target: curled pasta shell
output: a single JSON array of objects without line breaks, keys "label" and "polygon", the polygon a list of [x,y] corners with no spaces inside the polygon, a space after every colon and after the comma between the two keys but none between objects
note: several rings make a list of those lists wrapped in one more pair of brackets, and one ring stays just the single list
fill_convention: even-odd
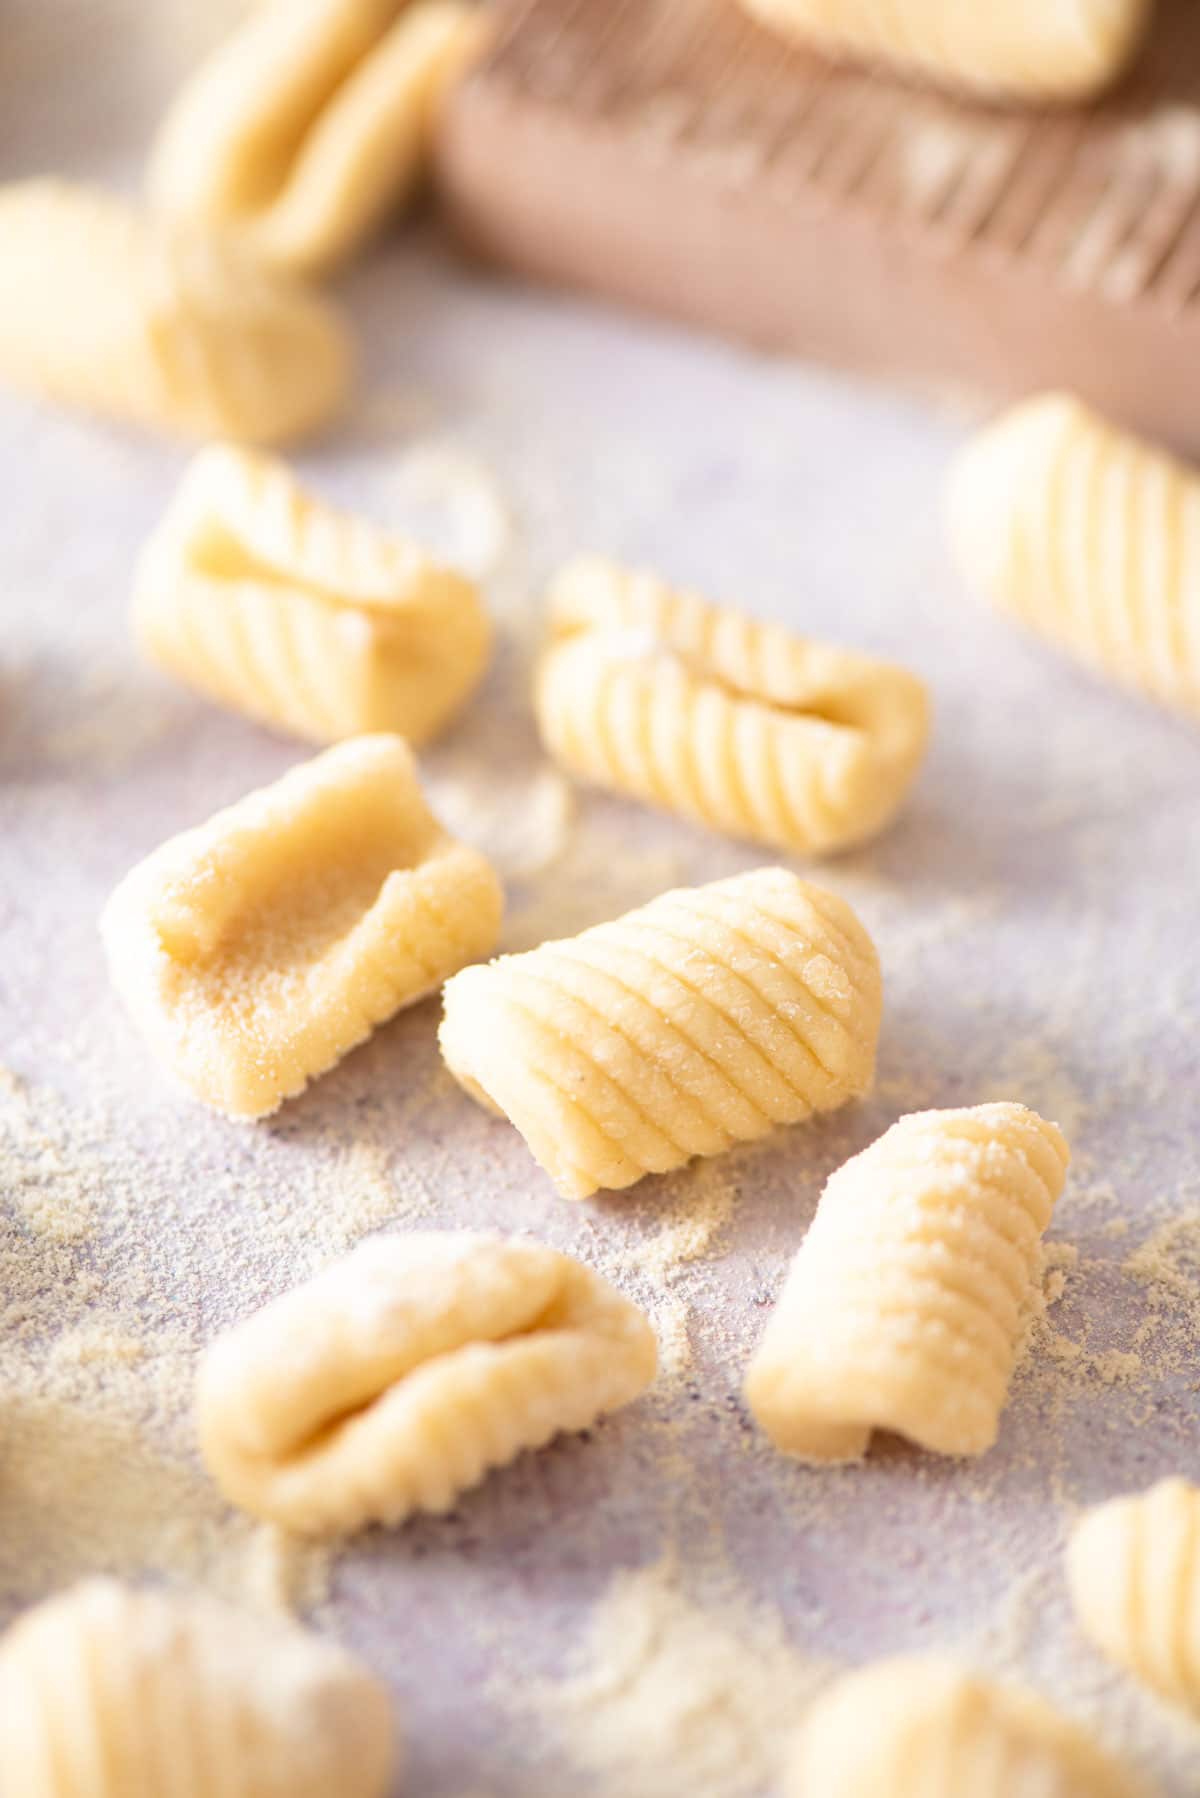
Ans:
[{"label": "curled pasta shell", "polygon": [[477,685],[486,664],[491,638],[489,621],[472,582],[434,562],[413,544],[308,496],[282,464],[251,452],[213,445],[196,457],[169,511],[142,554],[135,586],[132,622],[140,645],[151,660],[221,703],[309,739],[325,742],[372,731],[394,731],[419,744],[435,734]]},{"label": "curled pasta shell", "polygon": [[192,79],[170,108],[149,161],[149,191],[154,202],[168,212],[236,230],[255,251],[275,265],[302,271],[326,270],[347,258],[412,191],[423,169],[435,107],[441,93],[479,51],[485,32],[483,9],[456,0],[275,0],[257,10]]},{"label": "curled pasta shell", "polygon": [[1092,96],[1112,85],[1125,71],[1141,44],[1151,14],[1152,0],[1073,0],[1066,6],[1041,0],[1005,0],[1005,4],[964,4],[962,0],[741,0],[744,5],[767,24],[827,54],[889,62],[943,83],[999,97],[1069,103]]},{"label": "curled pasta shell", "polygon": [[459,1232],[376,1238],[222,1336],[205,1355],[198,1382],[198,1415],[204,1459],[226,1496],[244,1509],[303,1533],[351,1532],[371,1520],[396,1524],[415,1511],[444,1512],[488,1471],[630,1402],[653,1380],[656,1363],[655,1337],[642,1313],[590,1269],[537,1243]]},{"label": "curled pasta shell", "polygon": [[331,303],[264,267],[252,253],[205,229],[148,218],[113,196],[53,180],[36,180],[0,188],[0,373],[13,384],[67,404],[184,436],[268,443],[296,438],[323,422],[345,399],[353,366],[349,339]]},{"label": "curled pasta shell", "polygon": [[1087,1512],[1072,1534],[1067,1561],[1068,1580],[1075,1613],[1086,1635],[1107,1657],[1166,1698],[1200,1714],[1200,1488],[1179,1479],[1167,1479],[1143,1494],[1116,1499]]},{"label": "curled pasta shell", "polygon": [[1070,395],[1052,394],[1028,401],[1009,411],[968,445],[951,473],[948,513],[952,546],[962,572],[987,598],[1034,631],[1109,676],[1172,706],[1200,714],[1200,477],[1186,465],[1113,427]]},{"label": "curled pasta shell", "polygon": [[399,737],[368,736],[337,746],[160,847],[125,877],[108,902],[101,925],[114,984],[156,1053],[172,1073],[205,1102],[233,1117],[263,1117],[335,1063],[386,1018],[434,990],[454,970],[493,947],[500,928],[503,895],[485,857],[445,835],[424,804],[411,754]]},{"label": "curled pasta shell", "polygon": [[977,1677],[950,1662],[931,1657],[878,1662],[840,1679],[818,1702],[807,1721],[786,1788],[786,1798],[1135,1798],[1136,1789],[1126,1772],[1097,1747],[1079,1728],[1031,1693]]},{"label": "curled pasta shell", "polygon": [[811,1461],[855,1460],[866,1452],[873,1429],[891,1430],[943,1455],[976,1455],[993,1444],[1038,1273],[1040,1241],[1065,1180],[1069,1151],[1059,1130],[1019,1104],[995,1103],[957,1111],[926,1112],[905,1117],[831,1176],[746,1378],[746,1397],[758,1421],[783,1451]]},{"label": "curled pasta shell", "polygon": [[628,571],[597,559],[580,559],[561,571],[550,591],[550,636],[538,668],[535,704],[546,749],[567,769],[586,780],[670,809],[714,828],[777,848],[810,852],[838,850],[874,835],[890,820],[908,790],[926,746],[929,706],[922,682],[897,667],[806,640],[672,589],[648,573]]},{"label": "curled pasta shell", "polygon": [[768,868],[692,890],[670,892],[625,916],[525,954],[506,956],[448,982],[439,1042],[448,1067],[470,1093],[511,1120],[564,1197],[629,1186],[648,1172],[663,1172],[860,1097],[870,1088],[883,999],[875,946],[848,905],[782,869]]},{"label": "curled pasta shell", "polygon": [[108,1579],[92,1579],[39,1606],[20,1620],[0,1642],[0,1772],[10,1798],[327,1798],[385,1798],[397,1761],[397,1737],[386,1692],[348,1653],[296,1627],[246,1614],[203,1595],[127,1589]]}]

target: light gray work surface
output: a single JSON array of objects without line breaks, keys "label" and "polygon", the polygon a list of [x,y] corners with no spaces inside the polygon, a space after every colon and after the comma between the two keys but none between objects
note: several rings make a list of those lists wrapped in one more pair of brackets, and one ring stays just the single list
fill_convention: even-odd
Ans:
[{"label": "light gray work surface", "polygon": [[[1073,1636],[1058,1563],[1072,1507],[1197,1466],[1195,1242],[1186,1227],[1177,1238],[1174,1297],[1127,1269],[1141,1240],[1197,1206],[1197,895],[1200,888],[1200,732],[1087,677],[988,613],[955,579],[939,531],[940,482],[963,427],[914,402],[515,287],[467,269],[426,229],[392,244],[341,284],[365,345],[362,393],[351,416],[297,460],[320,489],[384,520],[421,519],[502,560],[493,595],[505,618],[526,627],[548,571],[581,546],[651,565],[718,598],[913,665],[933,687],[937,729],[927,767],[901,822],[872,848],[812,870],[856,905],[878,941],[888,991],[876,1097],[732,1162],[733,1215],[704,1258],[671,1270],[670,1301],[687,1321],[692,1359],[657,1400],[495,1476],[450,1518],[366,1537],[338,1562],[331,1621],[394,1685],[408,1721],[411,1790],[432,1798],[549,1793],[578,1782],[568,1754],[487,1687],[499,1665],[512,1685],[564,1666],[609,1575],[674,1549],[685,1582],[716,1559],[749,1595],[778,1610],[802,1654],[848,1661],[918,1647],[963,1647],[986,1665],[1020,1661],[1042,1690],[1094,1711],[1172,1798],[1196,1791],[1197,1739],[1156,1726]],[[280,772],[304,751],[211,707],[138,664],[125,625],[132,564],[184,466],[183,451],[5,397],[0,400],[0,1058],[31,1087],[111,1119],[111,1154],[149,1223],[146,1314],[200,1341],[309,1264],[285,1227],[256,1243],[255,1206],[316,1178],[335,1217],[346,1149],[367,1139],[425,1221],[530,1231],[605,1265],[686,1213],[690,1174],[578,1209],[557,1200],[513,1130],[474,1107],[437,1069],[434,1002],[402,1016],[271,1123],[249,1130],[211,1116],[164,1082],[114,1001],[99,954],[95,917],[115,880],[157,842]],[[742,1367],[828,1172],[907,1110],[1002,1096],[1060,1115],[1077,1157],[1053,1236],[1080,1251],[1049,1322],[1058,1339],[1024,1367],[995,1453],[968,1469],[885,1444],[862,1469],[824,1474],[793,1467],[758,1444],[738,1397]],[[0,147],[4,176],[55,167],[128,181],[174,45],[138,49],[145,9],[117,9],[121,29],[100,37],[94,14],[27,1],[16,8]],[[764,858],[630,805],[584,796],[561,859],[513,885],[512,940],[577,928],[674,881],[703,880]],[[509,642],[478,710],[429,762],[469,790],[471,766],[516,816],[538,759],[520,698],[525,662]],[[0,1228],[41,1254],[38,1238],[0,1201]],[[512,516],[507,544],[489,496],[492,481]],[[84,1251],[105,1280],[105,1230]]]}]

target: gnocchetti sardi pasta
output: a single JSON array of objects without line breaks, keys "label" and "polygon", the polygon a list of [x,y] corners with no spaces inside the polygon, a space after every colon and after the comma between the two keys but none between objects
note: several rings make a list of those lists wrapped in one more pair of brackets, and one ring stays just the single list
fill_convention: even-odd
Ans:
[{"label": "gnocchetti sardi pasta", "polygon": [[602,1278],[575,1260],[534,1242],[466,1232],[419,1232],[373,1239],[217,1339],[202,1361],[196,1398],[203,1458],[226,1496],[245,1510],[305,1534],[348,1533],[373,1520],[396,1525],[415,1511],[442,1512],[492,1470],[564,1431],[578,1431],[637,1397],[654,1378],[657,1356],[654,1334],[642,1313]]},{"label": "gnocchetti sardi pasta", "polygon": [[1019,1104],[1000,1102],[959,1110],[923,1112],[905,1117],[831,1176],[746,1377],[746,1398],[757,1420],[782,1451],[813,1462],[854,1460],[865,1454],[874,1430],[890,1430],[938,1454],[975,1456],[992,1447],[1039,1275],[1041,1240],[1065,1181],[1069,1150],[1058,1128]]},{"label": "gnocchetti sardi pasta", "polygon": [[0,187],[0,376],[15,385],[51,399],[184,437],[275,443],[298,438],[323,423],[346,399],[354,370],[350,340],[335,306],[291,279],[267,270],[253,253],[207,229],[155,218],[98,189],[43,178]]},{"label": "gnocchetti sardi pasta", "polygon": [[440,1041],[447,1067],[475,1098],[512,1121],[561,1194],[572,1199],[629,1186],[649,1172],[664,1172],[844,1104],[871,1088],[882,1003],[881,979],[875,945],[847,903],[782,869],[766,868],[694,889],[668,892],[635,911],[566,939],[468,971],[446,984]]},{"label": "gnocchetti sardi pasta", "polygon": [[823,853],[861,842],[881,830],[900,806],[922,758],[928,734],[928,701],[922,682],[906,671],[844,649],[814,643],[673,588],[649,573],[627,570],[597,558],[580,558],[564,568],[550,586],[548,638],[536,673],[535,703],[541,735],[549,753],[568,771],[591,782],[673,811],[733,835],[785,850]]},{"label": "gnocchetti sardi pasta", "polygon": [[965,578],[995,605],[1041,636],[1117,681],[1187,713],[1200,713],[1200,472],[1109,423],[1070,394],[1052,393],[1020,403],[975,437],[961,453],[951,473],[947,512],[952,551]]},{"label": "gnocchetti sardi pasta", "polygon": [[1200,1713],[1200,1487],[1178,1478],[1163,1480],[1144,1493],[1117,1498],[1087,1511],[1072,1532],[1067,1555],[1068,1584],[1076,1617],[1086,1636],[1112,1661],[1160,1695],[1195,1713]]},{"label": "gnocchetti sardi pasta", "polygon": [[482,677],[490,649],[491,627],[473,582],[439,564],[412,543],[357,517],[337,511],[306,492],[282,463],[254,452],[219,444],[200,451],[138,563],[132,611],[135,639],[150,660],[220,703],[312,741],[327,742],[370,732],[398,732],[414,745],[428,740],[462,704]]},{"label": "gnocchetti sardi pasta", "polygon": [[399,1738],[386,1690],[345,1650],[293,1625],[242,1611],[204,1594],[128,1588],[109,1578],[92,1578],[34,1608],[0,1638],[0,1765],[6,1798],[217,1798],[381,1798],[392,1792]]},{"label": "gnocchetti sardi pasta", "polygon": [[1079,1727],[1031,1692],[979,1677],[952,1662],[936,1657],[911,1657],[878,1662],[842,1677],[818,1700],[803,1727],[784,1788],[785,1798],[1139,1798],[1142,1788]]},{"label": "gnocchetti sardi pasta", "polygon": [[121,881],[104,910],[102,930],[113,983],[161,1063],[202,1101],[232,1117],[264,1117],[341,1058],[394,1012],[436,989],[450,973],[495,947],[503,901],[498,879],[483,855],[445,835],[424,802],[409,748],[395,736],[363,736],[338,745],[164,844]]},{"label": "gnocchetti sardi pasta", "polygon": [[1046,0],[1006,0],[1005,4],[963,4],[963,0],[741,0],[747,9],[767,24],[823,53],[888,63],[950,85],[1002,98],[1071,103],[1102,92],[1123,74],[1140,45],[1151,15],[1152,0],[1071,0],[1069,5]]},{"label": "gnocchetti sardi pasta", "polygon": [[188,82],[169,110],[150,156],[149,196],[163,211],[232,230],[272,265],[308,272],[325,271],[345,259],[413,192],[424,167],[437,101],[447,85],[466,68],[486,37],[485,10],[464,0],[270,0],[256,9]]}]

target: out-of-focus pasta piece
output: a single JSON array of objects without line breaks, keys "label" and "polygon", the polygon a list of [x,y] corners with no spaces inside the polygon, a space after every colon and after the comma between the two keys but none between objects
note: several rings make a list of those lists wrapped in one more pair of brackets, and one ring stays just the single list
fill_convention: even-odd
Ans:
[{"label": "out-of-focus pasta piece", "polygon": [[477,56],[487,35],[485,11],[462,0],[273,0],[255,12],[183,89],[163,123],[149,165],[149,192],[154,202],[168,212],[235,229],[262,256],[277,266],[311,272],[328,269],[347,258],[414,190],[424,169],[434,115],[442,92]]},{"label": "out-of-focus pasta piece", "polygon": [[488,618],[472,582],[433,561],[414,544],[307,495],[283,464],[249,452],[215,445],[200,453],[140,560],[133,603],[134,632],[145,654],[169,672],[229,707],[318,743],[375,731],[395,731],[416,745],[434,735],[478,684],[492,640]]},{"label": "out-of-focus pasta piece", "polygon": [[47,179],[0,187],[0,376],[22,388],[66,404],[186,437],[273,443],[295,439],[323,424],[345,399],[352,380],[353,357],[349,337],[334,306],[290,278],[268,271],[252,252],[203,227],[155,219],[102,191]]},{"label": "out-of-focus pasta piece", "polygon": [[816,853],[839,850],[872,837],[889,822],[909,789],[926,747],[929,709],[925,686],[907,671],[848,650],[815,643],[669,587],[654,576],[591,558],[570,563],[551,585],[548,640],[537,669],[536,710],[545,746],[564,768],[584,779],[777,849]]}]

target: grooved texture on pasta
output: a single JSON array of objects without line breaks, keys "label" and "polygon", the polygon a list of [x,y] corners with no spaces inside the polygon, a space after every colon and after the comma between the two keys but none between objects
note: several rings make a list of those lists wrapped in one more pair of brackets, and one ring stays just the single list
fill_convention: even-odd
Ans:
[{"label": "grooved texture on pasta", "polygon": [[1169,705],[1200,714],[1200,476],[1188,466],[1110,425],[1072,397],[1053,393],[1016,406],[966,447],[951,476],[948,512],[952,546],[965,577],[1002,610],[1098,670]]},{"label": "grooved texture on pasta", "polygon": [[0,374],[11,383],[49,398],[184,436],[268,443],[293,439],[323,422],[345,398],[353,370],[350,340],[333,305],[286,277],[267,271],[253,253],[204,228],[151,218],[108,194],[51,180],[36,180],[0,188]]},{"label": "grooved texture on pasta", "polygon": [[653,1333],[643,1314],[599,1276],[565,1255],[528,1241],[472,1233],[416,1233],[373,1240],[230,1331],[207,1352],[198,1381],[198,1408],[202,1453],[217,1482],[234,1504],[303,1533],[349,1532],[371,1521],[399,1522],[415,1511],[443,1512],[489,1471],[566,1431],[579,1430],[638,1396],[654,1378],[657,1352]]},{"label": "grooved texture on pasta", "polygon": [[163,521],[142,553],[135,584],[132,621],[139,646],[157,664],[220,703],[309,739],[324,742],[372,731],[395,731],[417,744],[431,737],[466,699],[483,674],[490,648],[491,626],[472,583],[431,560],[416,545],[323,504],[305,492],[282,464],[245,450],[214,445],[197,456]]},{"label": "grooved texture on pasta", "polygon": [[304,271],[326,270],[347,258],[414,189],[424,168],[436,106],[444,87],[466,68],[485,36],[482,10],[461,0],[272,0],[255,11],[189,82],[169,110],[151,154],[148,180],[151,197],[164,211],[235,231],[273,265]]},{"label": "grooved texture on pasta", "polygon": [[785,870],[768,868],[696,889],[668,892],[636,911],[567,939],[466,972],[447,984],[440,1042],[449,1069],[474,1096],[511,1119],[564,1197],[629,1186],[648,1172],[663,1172],[843,1104],[871,1088],[882,1001],[878,959],[870,938],[848,905]]},{"label": "grooved texture on pasta", "polygon": [[130,1590],[108,1579],[93,1579],[37,1607],[0,1640],[0,1773],[10,1798],[330,1798],[381,1798],[390,1790],[398,1742],[387,1695],[364,1668],[338,1646],[296,1628],[235,1610],[206,1596]]},{"label": "grooved texture on pasta", "polygon": [[1065,1180],[1069,1150],[1059,1130],[1019,1104],[998,1103],[905,1117],[831,1177],[746,1378],[746,1397],[757,1419],[782,1451],[813,1461],[856,1459],[866,1452],[873,1429],[892,1430],[931,1450],[952,1455],[977,1455],[993,1445],[1039,1272],[1041,1239]]},{"label": "grooved texture on pasta", "polygon": [[987,1681],[940,1659],[910,1658],[875,1663],[838,1681],[810,1712],[785,1789],[787,1798],[1134,1798],[1137,1790],[1127,1774],[1074,1724],[1029,1692]]},{"label": "grooved texture on pasta", "polygon": [[1200,1487],[1169,1478],[1140,1495],[1117,1499],[1086,1513],[1072,1535],[1068,1553],[1068,1580],[1075,1613],[1086,1635],[1106,1656],[1164,1697],[1200,1713]]},{"label": "grooved texture on pasta", "polygon": [[495,947],[503,908],[500,886],[484,856],[446,836],[424,804],[410,751],[398,737],[373,736],[341,744],[160,847],[122,881],[105,908],[102,930],[113,982],[161,1062],[202,1100],[232,1117],[265,1116],[369,1035],[377,1024],[437,988],[450,973]]},{"label": "grooved texture on pasta", "polygon": [[584,779],[682,814],[730,834],[786,850],[830,851],[861,841],[880,831],[902,802],[925,750],[929,709],[923,683],[903,670],[845,650],[815,644],[671,588],[648,573],[628,571],[598,559],[579,559],[561,571],[550,591],[550,636],[538,667],[535,701],[540,730],[548,751],[566,768]]},{"label": "grooved texture on pasta", "polygon": [[1065,102],[1093,96],[1112,84],[1125,70],[1143,40],[1153,0],[1006,0],[1006,4],[963,4],[963,0],[741,0],[747,9],[766,23],[826,53],[891,63],[946,83],[987,94]]}]

